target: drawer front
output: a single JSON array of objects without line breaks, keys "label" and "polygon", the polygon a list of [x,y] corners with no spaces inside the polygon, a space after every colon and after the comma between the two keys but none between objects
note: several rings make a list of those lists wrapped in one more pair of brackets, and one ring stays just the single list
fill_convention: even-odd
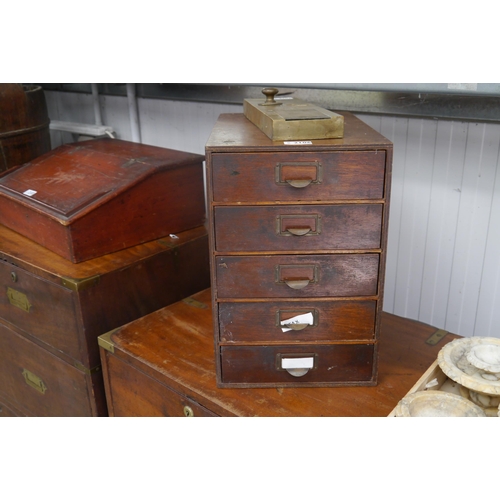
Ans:
[{"label": "drawer front", "polygon": [[81,359],[78,335],[77,315],[75,309],[73,292],[61,286],[51,283],[10,264],[0,262],[0,318],[62,352],[76,359]]},{"label": "drawer front", "polygon": [[373,380],[373,369],[375,348],[373,344],[366,345],[334,345],[324,346],[312,345],[290,346],[221,346],[221,376],[223,383],[262,384],[270,383],[275,384],[291,384],[296,385],[314,383],[356,383],[369,382]]},{"label": "drawer front", "polygon": [[291,256],[229,256],[215,258],[217,289],[218,298],[224,298],[332,297],[377,295],[378,283],[379,254],[337,254],[335,255]]},{"label": "drawer front", "polygon": [[[373,300],[339,300],[341,301],[259,302],[223,302],[218,304],[218,312],[221,342],[251,342],[282,343],[347,340],[374,340],[375,317],[377,301]],[[291,326],[285,326],[281,323],[292,321]]]},{"label": "drawer front", "polygon": [[284,201],[305,201],[355,199],[380,199],[384,197],[385,151],[344,151],[342,152],[244,153],[235,154],[221,153],[212,155],[212,169],[213,201],[222,203],[229,202]]},{"label": "drawer front", "polygon": [[28,416],[26,415],[25,415],[20,411],[15,408],[11,403],[8,403],[0,398],[0,417],[19,417]]},{"label": "drawer front", "polygon": [[4,393],[7,399],[14,402],[19,408],[34,416],[94,416],[89,396],[93,392],[89,382],[90,377],[86,375],[81,371],[58,358],[0,323],[0,392]]},{"label": "drawer front", "polygon": [[364,205],[340,205],[249,207],[220,206],[214,208],[216,249],[221,252],[228,251],[302,251],[350,249],[380,249],[382,224],[382,204]]},{"label": "drawer front", "polygon": [[184,416],[203,417],[214,417],[219,416],[185,396],[180,394],[155,380],[112,355],[107,355],[108,389],[107,397],[111,416],[136,417],[180,417]]}]

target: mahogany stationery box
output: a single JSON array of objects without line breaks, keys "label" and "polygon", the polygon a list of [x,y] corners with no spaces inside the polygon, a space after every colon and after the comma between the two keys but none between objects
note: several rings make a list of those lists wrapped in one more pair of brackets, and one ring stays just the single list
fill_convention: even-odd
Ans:
[{"label": "mahogany stationery box", "polygon": [[61,146],[23,165],[14,168],[0,175],[0,223],[29,238],[67,259],[76,263],[203,225],[205,218],[205,205],[203,179],[203,156],[184,152],[113,139],[98,139]]},{"label": "mahogany stationery box", "polygon": [[386,254],[392,155],[392,143],[350,113],[342,113],[344,120],[343,138],[302,141],[273,141],[242,114],[223,114],[219,118],[206,145],[207,179],[207,196],[209,204],[211,278],[217,382],[220,387],[315,386],[372,385],[377,384],[377,359]]},{"label": "mahogany stationery box", "polygon": [[208,237],[206,229],[202,226],[76,264],[69,261],[4,226],[0,226],[0,399],[12,412],[32,416],[106,416],[107,412],[97,336],[177,301],[209,286],[209,268]]}]

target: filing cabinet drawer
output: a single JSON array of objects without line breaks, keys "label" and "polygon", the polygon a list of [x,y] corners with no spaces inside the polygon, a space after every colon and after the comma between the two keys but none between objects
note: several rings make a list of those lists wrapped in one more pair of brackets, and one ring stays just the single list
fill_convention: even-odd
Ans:
[{"label": "filing cabinet drawer", "polygon": [[222,203],[233,202],[285,201],[304,201],[362,199],[381,199],[384,195],[385,165],[386,158],[384,150],[372,151],[309,152],[252,153],[221,153],[212,155],[213,182],[213,201]]},{"label": "filing cabinet drawer", "polygon": [[[333,300],[323,301],[305,300],[303,301],[244,302],[223,302],[219,304],[218,309],[221,342],[229,343],[234,342],[248,342],[285,343],[318,341],[359,340],[373,340],[375,331],[375,318],[377,302],[373,300]],[[280,323],[298,317],[288,328]]]},{"label": "filing cabinet drawer", "polygon": [[247,206],[243,207],[227,206],[219,206],[214,208],[216,249],[221,252],[228,251],[288,251],[292,250],[305,251],[363,249],[378,249],[381,244],[382,216],[382,204],[353,204],[351,205],[275,206]]},{"label": "filing cabinet drawer", "polygon": [[225,256],[216,258],[216,276],[219,298],[251,298],[266,297],[270,298],[287,297],[330,297],[369,296],[377,294],[379,254],[333,254],[331,255],[310,255],[291,256],[287,255],[257,256]]},{"label": "filing cabinet drawer", "polygon": [[[221,365],[222,383],[227,384],[235,383],[261,386],[267,384],[302,385],[326,383],[331,385],[337,383],[338,385],[363,384],[370,385],[373,379],[374,344],[358,344],[352,345],[338,344],[336,345],[305,345],[295,346],[285,345],[275,346],[271,345],[259,346],[221,346]],[[312,366],[302,370],[299,366]],[[296,365],[300,368],[283,368]],[[296,370],[293,376],[289,370]]]}]

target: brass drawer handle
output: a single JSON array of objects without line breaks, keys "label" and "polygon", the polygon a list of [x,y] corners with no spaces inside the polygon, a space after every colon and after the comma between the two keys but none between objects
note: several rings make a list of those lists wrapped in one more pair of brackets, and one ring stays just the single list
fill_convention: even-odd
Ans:
[{"label": "brass drawer handle", "polygon": [[33,373],[26,369],[24,369],[22,373],[26,383],[28,385],[42,394],[45,394],[47,387],[44,383],[42,379]]},{"label": "brass drawer handle", "polygon": [[300,189],[304,188],[308,186],[312,183],[313,179],[286,179],[285,181],[291,186],[295,188]]},{"label": "brass drawer handle", "polygon": [[319,270],[318,266],[314,264],[310,265],[284,265],[280,264],[275,267],[275,284],[284,284],[293,289],[298,290],[302,289],[308,286],[309,284],[318,283],[319,274]]},{"label": "brass drawer handle", "polygon": [[10,304],[21,309],[29,314],[32,305],[29,301],[27,296],[23,293],[9,287],[7,289],[7,296]]},{"label": "brass drawer handle", "polygon": [[311,232],[313,228],[307,227],[298,227],[292,228],[294,227],[291,227],[287,228],[287,231],[293,235],[298,236],[303,236]]},{"label": "brass drawer handle", "polygon": [[287,237],[294,236],[306,236],[321,235],[321,225],[322,217],[318,214],[281,214],[276,217],[276,233],[281,236]]},{"label": "brass drawer handle", "polygon": [[[314,327],[318,326],[319,320],[319,312],[315,309],[277,309],[275,316],[275,325],[283,330],[288,329],[295,331],[299,331],[303,330],[309,326]],[[283,319],[284,315],[287,318]]]},{"label": "brass drawer handle", "polygon": [[320,161],[314,160],[316,161],[278,162],[275,167],[275,182],[280,185],[286,186],[287,185],[297,189],[301,189],[305,188],[311,184],[321,184],[323,175],[322,172],[323,168]]},{"label": "brass drawer handle", "polygon": [[310,325],[306,323],[300,324],[302,323],[293,323],[291,324],[287,324],[286,327],[291,329],[292,330],[296,331],[300,331],[304,329]]},{"label": "brass drawer handle", "polygon": [[297,280],[285,280],[287,279],[283,280],[286,285],[291,288],[296,290],[305,288],[306,286],[310,284],[311,281],[309,279]]}]

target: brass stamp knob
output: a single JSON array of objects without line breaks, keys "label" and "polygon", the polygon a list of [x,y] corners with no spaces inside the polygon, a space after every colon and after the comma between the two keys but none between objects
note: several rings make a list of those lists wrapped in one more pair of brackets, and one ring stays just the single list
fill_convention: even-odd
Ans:
[{"label": "brass stamp knob", "polygon": [[276,102],[274,98],[276,94],[278,94],[279,90],[275,88],[263,88],[262,93],[266,96],[266,100],[263,104],[262,102],[261,105],[266,106],[273,106],[280,105],[283,103],[279,102]]}]

